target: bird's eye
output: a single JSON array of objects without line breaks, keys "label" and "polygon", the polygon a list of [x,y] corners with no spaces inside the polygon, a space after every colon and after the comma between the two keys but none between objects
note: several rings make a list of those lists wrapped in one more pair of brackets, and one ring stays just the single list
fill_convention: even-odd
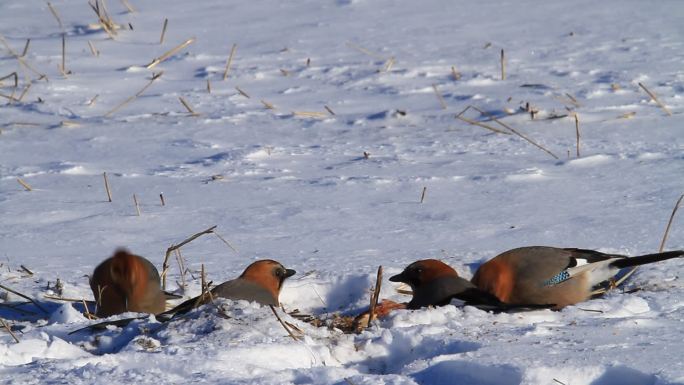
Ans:
[{"label": "bird's eye", "polygon": [[283,274],[282,270],[278,269],[277,269],[275,273],[277,275],[275,276],[281,277]]},{"label": "bird's eye", "polygon": [[421,268],[417,268],[416,271],[417,274],[421,274],[423,271],[423,269]]}]

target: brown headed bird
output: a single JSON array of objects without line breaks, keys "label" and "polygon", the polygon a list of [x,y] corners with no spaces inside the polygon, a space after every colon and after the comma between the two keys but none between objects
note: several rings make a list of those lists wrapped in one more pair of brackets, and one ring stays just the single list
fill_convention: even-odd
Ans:
[{"label": "brown headed bird", "polygon": [[242,274],[237,278],[223,283],[213,288],[211,292],[213,296],[237,300],[244,300],[256,302],[261,304],[279,306],[279,294],[284,281],[296,273],[296,271],[291,269],[287,269],[277,261],[271,260],[261,260],[255,262],[248,266]]},{"label": "brown headed bird", "polygon": [[259,260],[248,266],[238,278],[225,282],[215,287],[210,291],[210,295],[200,296],[190,299],[184,302],[167,312],[167,314],[179,314],[184,313],[202,304],[207,303],[213,298],[219,297],[236,300],[244,300],[256,302],[265,305],[279,306],[279,294],[285,279],[295,274],[295,270],[287,269],[277,261],[271,260]]},{"label": "brown headed bird", "polygon": [[406,267],[402,273],[388,278],[393,282],[402,282],[407,284],[412,288],[413,298],[407,305],[407,309],[415,309],[430,306],[442,306],[450,303],[453,298],[466,302],[464,303],[484,309],[499,310],[507,310],[510,306],[502,302],[495,296],[486,291],[478,289],[474,284],[458,276],[455,270],[441,261],[433,259],[418,260]]},{"label": "brown headed bird", "polygon": [[[483,310],[502,311],[548,308],[552,306],[551,304],[508,304],[501,301],[495,296],[488,292],[480,289],[468,280],[460,277],[455,270],[446,264],[436,259],[426,259],[417,261],[409,265],[401,273],[388,278],[393,282],[400,282],[408,284],[412,290],[412,300],[406,304],[387,300],[383,300],[376,308],[373,315],[374,318],[382,318],[399,309],[417,309],[430,306],[443,306],[449,304],[454,298],[464,302],[464,305],[471,305]],[[353,320],[352,328],[358,332],[367,326],[370,315],[370,309],[363,312]]]},{"label": "brown headed bird", "polygon": [[509,305],[532,304],[554,304],[557,309],[590,299],[600,285],[615,278],[622,269],[684,256],[684,250],[672,251],[632,257],[627,257],[623,255],[609,254],[583,249],[534,246],[519,248],[507,251],[481,265],[472,279],[472,283],[482,290],[494,295],[501,301]]},{"label": "brown headed bird", "polygon": [[154,265],[144,258],[130,253],[126,250],[120,249],[111,257],[107,259],[97,266],[90,279],[90,283],[97,305],[96,315],[101,318],[130,311],[157,314],[165,311],[165,296],[160,285],[160,276]]}]

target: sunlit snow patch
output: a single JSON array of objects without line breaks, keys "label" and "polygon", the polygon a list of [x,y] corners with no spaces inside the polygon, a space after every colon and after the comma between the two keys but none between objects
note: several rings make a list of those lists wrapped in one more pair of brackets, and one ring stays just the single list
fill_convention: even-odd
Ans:
[{"label": "sunlit snow patch", "polygon": [[598,155],[594,155],[571,160],[567,162],[568,165],[578,167],[589,167],[607,163],[612,161],[614,157],[607,155],[600,154]]}]

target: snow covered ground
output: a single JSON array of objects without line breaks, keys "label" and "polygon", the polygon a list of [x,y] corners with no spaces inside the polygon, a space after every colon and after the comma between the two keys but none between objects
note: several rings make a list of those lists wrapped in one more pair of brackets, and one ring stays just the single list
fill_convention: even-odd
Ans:
[{"label": "snow covered ground", "polygon": [[[81,315],[82,306],[45,299],[60,279],[64,298],[92,298],[86,274],[121,245],[161,266],[166,248],[212,225],[237,251],[208,234],[181,248],[189,269],[187,295],[198,294],[201,263],[215,283],[236,277],[253,259],[273,258],[298,271],[280,294],[284,308],[327,318],[333,313],[352,314],[366,306],[378,264],[386,268],[381,297],[406,301],[386,279],[416,259],[441,258],[468,279],[482,262],[507,249],[529,245],[580,247],[633,255],[656,252],[675,201],[684,190],[684,23],[684,3],[677,1],[563,1],[403,2],[388,0],[219,1],[129,0],[136,12],[113,0],[106,3],[113,21],[123,26],[112,39],[94,25],[98,19],[85,1],[51,1],[63,24],[61,28],[45,1],[0,1],[0,35],[18,55],[31,38],[23,65],[0,43],[0,77],[18,72],[18,86],[8,77],[0,87],[0,156],[0,284],[39,299],[49,315],[32,306],[21,307],[38,315],[26,315],[4,306],[24,299],[8,292],[0,304],[0,316],[15,328],[20,344],[0,330],[0,384],[53,383],[488,384],[684,384],[684,266],[679,259],[640,268],[627,286],[633,293],[612,292],[606,297],[561,310],[498,315],[454,306],[416,311],[399,311],[357,336],[315,327],[280,313],[303,332],[303,340],[292,341],[268,308],[222,300],[164,325],[151,318],[96,333],[72,331],[93,323]],[[557,159],[516,135],[498,134],[454,117],[470,105],[492,114],[554,154]],[[684,224],[676,217],[666,249],[684,249]],[[192,37],[196,40],[150,70],[144,66]],[[179,291],[181,276],[175,260],[169,274],[169,289]],[[133,101],[110,113],[163,70],[163,74]],[[501,128],[489,118],[471,109],[462,116]],[[579,159],[572,111],[578,113],[581,135]],[[650,99],[639,82],[657,95],[673,116]],[[101,173],[107,172],[114,202],[108,203]],[[237,47],[226,80],[222,78],[233,43]],[[65,75],[61,74],[63,31],[66,35]],[[505,51],[506,79],[501,81],[500,52]],[[169,19],[164,44],[158,44],[164,18]],[[534,120],[522,108],[529,104],[537,113]],[[132,194],[139,200],[141,215],[136,215]],[[199,115],[189,115],[179,96]],[[33,188],[26,192],[17,177]]]}]

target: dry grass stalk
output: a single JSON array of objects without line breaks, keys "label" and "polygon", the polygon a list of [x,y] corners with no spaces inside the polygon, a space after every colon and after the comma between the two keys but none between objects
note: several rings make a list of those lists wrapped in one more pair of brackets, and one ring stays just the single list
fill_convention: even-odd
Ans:
[{"label": "dry grass stalk", "polygon": [[273,313],[279,322],[287,332],[290,337],[296,341],[300,341],[299,340],[292,332],[289,327],[285,324],[277,313],[274,306],[273,305],[269,305]]},{"label": "dry grass stalk", "polygon": [[[109,20],[111,21],[112,20],[110,16],[109,17],[109,12],[107,8],[106,1],[107,0],[100,0],[100,1],[102,8],[103,15]],[[112,24],[113,25],[114,25],[113,21]]]},{"label": "dry grass stalk", "polygon": [[197,238],[205,234],[213,233],[215,228],[217,227],[215,224],[214,226],[193,235],[176,245],[172,245],[167,249],[163,263],[162,268],[162,275],[161,273],[162,281],[162,287],[165,291],[166,287],[166,276],[168,272],[169,267],[168,260],[172,252],[191,242]]},{"label": "dry grass stalk", "polygon": [[103,173],[103,174],[105,189],[107,194],[108,200],[108,202],[112,202],[112,196],[108,180],[106,172]]},{"label": "dry grass stalk", "polygon": [[540,149],[556,159],[560,159],[556,155],[549,150],[534,141],[501,121],[492,115],[474,106],[469,106],[476,110],[482,114],[489,117],[494,121],[503,127],[507,129],[516,135],[520,137],[536,147]]},{"label": "dry grass stalk", "polygon": [[26,190],[27,191],[32,191],[32,189],[30,185],[29,185],[24,181],[20,178],[17,178],[17,182],[23,186]]},{"label": "dry grass stalk", "polygon": [[267,109],[274,110],[275,108],[276,107],[272,104],[262,99],[260,101]]},{"label": "dry grass stalk", "polygon": [[47,75],[40,72],[33,67],[22,57],[15,52],[7,42],[4,37],[4,36],[0,34],[0,41],[10,53],[22,66],[38,75],[39,79],[44,79],[48,80]]},{"label": "dry grass stalk", "polygon": [[447,105],[443,97],[438,89],[436,84],[432,84],[432,87],[442,107],[442,109],[447,109]]},{"label": "dry grass stalk", "polygon": [[39,127],[44,125],[39,123],[23,122],[12,122],[7,125],[13,126],[32,127]]},{"label": "dry grass stalk", "polygon": [[249,99],[250,98],[251,98],[247,93],[240,88],[241,87],[236,86],[235,89],[243,96]]},{"label": "dry grass stalk", "polygon": [[181,97],[179,97],[179,99],[181,103],[192,116],[199,116],[199,114],[193,110],[191,106]]},{"label": "dry grass stalk", "polygon": [[345,377],[343,378],[345,382],[346,382],[350,385],[357,385],[349,379],[350,378]]},{"label": "dry grass stalk", "polygon": [[207,79],[206,84],[206,88],[208,93],[211,94],[211,84],[209,79]]},{"label": "dry grass stalk", "polygon": [[70,298],[63,297],[48,295],[44,295],[43,298],[52,300],[68,302],[82,302],[83,300],[84,299]]},{"label": "dry grass stalk", "polygon": [[22,92],[16,100],[16,101],[21,102],[25,96],[28,92],[32,85],[31,83],[28,83],[24,88]]},{"label": "dry grass stalk", "polygon": [[56,10],[50,2],[47,2],[47,4],[51,12],[57,21],[59,25],[60,29],[64,30],[63,24]]},{"label": "dry grass stalk", "polygon": [[639,82],[638,84],[651,98],[654,102],[658,104],[668,115],[668,116],[672,116],[672,114],[670,110],[658,99],[656,95],[647,88],[643,83]]},{"label": "dry grass stalk", "polygon": [[3,77],[0,77],[0,86],[2,81],[9,78],[13,78],[14,79],[14,83],[13,87],[16,88],[18,87],[18,75],[16,71],[11,73],[10,74]]},{"label": "dry grass stalk", "polygon": [[206,281],[206,277],[205,266],[204,264],[201,264],[201,298],[204,298],[207,290],[208,288]]},{"label": "dry grass stalk", "polygon": [[165,206],[165,200],[163,194],[164,193],[160,193],[159,195],[161,203],[161,206]]},{"label": "dry grass stalk", "polygon": [[231,243],[227,241],[227,240],[218,233],[216,231],[212,232],[225,244],[232,250],[237,254],[239,254],[238,250],[234,247],[233,247]]},{"label": "dry grass stalk", "polygon": [[463,117],[459,115],[456,115],[456,118],[460,120],[464,121],[472,125],[475,125],[492,131],[501,134],[510,135],[510,133],[496,128],[489,125]]},{"label": "dry grass stalk", "polygon": [[139,91],[134,95],[125,100],[121,103],[105,114],[104,117],[108,117],[109,116],[138,97],[152,85],[154,81],[162,76],[163,72],[153,75],[149,83],[146,85]]},{"label": "dry grass stalk", "polygon": [[462,76],[461,73],[456,70],[455,66],[453,66],[451,67],[452,75],[453,79],[456,81],[460,80]]},{"label": "dry grass stalk", "polygon": [[289,72],[288,71],[284,69],[280,69],[280,73],[281,72],[283,76],[289,76]]},{"label": "dry grass stalk", "polygon": [[618,119],[629,119],[633,118],[636,114],[636,112],[632,111],[633,112],[628,112],[623,114],[619,116],[618,115]]},{"label": "dry grass stalk", "polygon": [[20,268],[29,275],[32,276],[35,274],[29,269],[25,266],[24,265],[20,265]]},{"label": "dry grass stalk", "polygon": [[15,96],[17,89],[18,88],[13,88],[12,91],[11,95],[9,96],[9,100],[8,104],[12,104],[12,102],[18,102],[18,100]]},{"label": "dry grass stalk", "polygon": [[189,39],[175,47],[169,50],[159,57],[154,59],[152,62],[145,66],[148,69],[154,68],[157,65],[166,60],[187,46],[191,44],[195,41],[195,37]]},{"label": "dry grass stalk", "polygon": [[30,45],[31,40],[29,37],[26,42],[24,48],[20,57],[25,57],[27,54],[29,49],[29,45]]},{"label": "dry grass stalk", "polygon": [[164,20],[163,27],[161,32],[159,44],[163,44],[168,23],[168,18],[165,18]]},{"label": "dry grass stalk", "polygon": [[580,136],[579,121],[578,114],[575,113],[574,116],[576,132],[576,154],[577,158],[580,158]]},{"label": "dry grass stalk", "polygon": [[667,225],[659,248],[659,252],[663,252],[669,233],[674,217],[681,204],[683,199],[684,199],[684,194],[679,197],[673,209]]},{"label": "dry grass stalk", "polygon": [[2,97],[7,99],[10,101],[7,103],[10,103],[14,101],[17,101],[14,97],[13,95],[7,95],[0,93],[0,97]]},{"label": "dry grass stalk", "polygon": [[323,112],[307,111],[293,111],[293,115],[297,117],[312,118],[324,119],[328,117],[330,115],[328,114]]},{"label": "dry grass stalk", "polygon": [[89,106],[89,107],[94,105],[99,96],[99,94],[96,94],[95,96],[88,101],[87,106]]},{"label": "dry grass stalk", "polygon": [[5,328],[15,341],[17,343],[21,342],[20,341],[11,329],[11,328],[6,322],[3,318],[0,318],[0,322],[4,328]]},{"label": "dry grass stalk", "polygon": [[66,33],[62,33],[62,61],[61,65],[60,70],[65,77],[68,73],[69,73],[66,68]]},{"label": "dry grass stalk", "polygon": [[326,105],[324,105],[324,107],[329,114],[333,116],[335,116],[336,115],[330,107]]},{"label": "dry grass stalk", "polygon": [[357,45],[350,42],[347,42],[347,46],[351,48],[355,49],[367,55],[377,59],[382,59],[384,60],[386,58],[381,55],[374,53],[367,49]]},{"label": "dry grass stalk", "polygon": [[100,9],[100,0],[95,0],[95,5],[89,1],[88,3],[95,13],[98,18],[99,23],[111,39],[114,39],[114,35],[116,35],[117,26],[110,17],[106,9],[105,1],[102,1],[102,9]]},{"label": "dry grass stalk", "polygon": [[423,187],[420,200],[420,203],[423,203],[426,195],[427,187]]},{"label": "dry grass stalk", "polygon": [[369,315],[367,326],[369,328],[371,323],[375,316],[375,309],[377,305],[379,298],[382,281],[383,270],[382,266],[379,266],[377,271],[376,280],[376,284],[371,296]]},{"label": "dry grass stalk", "polygon": [[231,51],[227,60],[225,69],[223,75],[222,80],[226,80],[227,79],[231,64],[235,53],[237,48],[237,44],[233,44],[231,50]]},{"label": "dry grass stalk", "polygon": [[505,80],[506,79],[505,60],[505,56],[504,49],[501,49],[500,57],[501,73],[501,80]]},{"label": "dry grass stalk", "polygon": [[390,71],[394,64],[396,60],[395,61],[395,57],[390,57],[384,64],[382,68],[379,72],[390,72]]},{"label": "dry grass stalk", "polygon": [[135,209],[136,207],[136,212],[137,216],[140,216],[141,214],[139,203],[137,199],[137,198],[136,194],[133,194],[133,198]]},{"label": "dry grass stalk", "polygon": [[96,307],[99,308],[101,306],[102,302],[102,297],[105,287],[98,285],[98,294],[96,298],[95,297]]},{"label": "dry grass stalk", "polygon": [[7,287],[1,284],[0,285],[0,289],[2,289],[14,294],[27,300],[31,302],[32,303],[44,313],[49,315],[49,312],[33,299],[21,293]]},{"label": "dry grass stalk", "polygon": [[311,61],[310,57],[309,59],[308,57],[306,61],[306,66],[307,68],[310,67]]},{"label": "dry grass stalk", "polygon": [[121,0],[122,4],[125,6],[129,13],[135,13],[135,10],[127,0]]},{"label": "dry grass stalk", "polygon": [[183,292],[185,292],[186,286],[186,281],[185,277],[186,273],[186,270],[183,258],[180,252],[180,248],[175,250],[176,260],[179,266],[179,270],[181,274],[181,287]]},{"label": "dry grass stalk", "polygon": [[566,95],[568,98],[575,107],[581,107],[581,105],[574,96],[569,93],[565,93],[565,97]]},{"label": "dry grass stalk", "polygon": [[84,307],[85,311],[84,315],[90,320],[93,320],[98,318],[94,315],[94,314],[90,312],[87,304],[84,298],[81,301]]},{"label": "dry grass stalk", "polygon": [[88,44],[92,55],[96,57],[99,57],[99,52],[96,48],[92,42],[93,41],[88,40]]},{"label": "dry grass stalk", "polygon": [[213,301],[212,293],[208,289],[208,284],[206,281],[205,268],[203,263],[201,266],[201,294],[197,298],[195,302],[191,308],[195,308],[203,304],[207,303],[207,300]]}]

